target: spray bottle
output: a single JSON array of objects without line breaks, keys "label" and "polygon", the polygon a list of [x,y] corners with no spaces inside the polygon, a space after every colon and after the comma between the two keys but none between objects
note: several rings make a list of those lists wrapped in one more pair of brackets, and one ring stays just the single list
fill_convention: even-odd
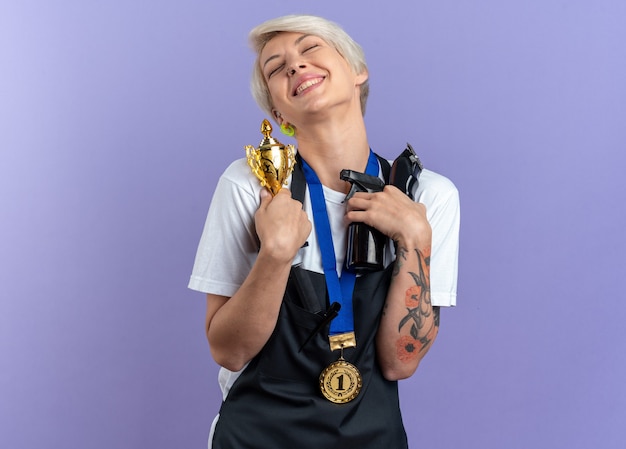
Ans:
[{"label": "spray bottle", "polygon": [[[384,268],[384,254],[387,237],[379,231],[372,227],[363,223],[352,222],[348,228],[348,235],[346,259],[346,268],[357,273],[362,273],[381,270]],[[380,192],[384,189],[385,183],[380,178],[351,170],[343,169],[340,174],[341,179],[350,183],[351,188],[344,201],[348,200],[357,192],[370,192],[368,193]]]}]

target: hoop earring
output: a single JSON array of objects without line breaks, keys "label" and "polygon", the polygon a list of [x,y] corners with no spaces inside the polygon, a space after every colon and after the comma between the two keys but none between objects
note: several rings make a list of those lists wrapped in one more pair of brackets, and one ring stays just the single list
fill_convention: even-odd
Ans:
[{"label": "hoop earring", "polygon": [[283,123],[280,125],[280,129],[283,134],[287,136],[292,137],[295,135],[295,129],[291,124],[287,124]]}]

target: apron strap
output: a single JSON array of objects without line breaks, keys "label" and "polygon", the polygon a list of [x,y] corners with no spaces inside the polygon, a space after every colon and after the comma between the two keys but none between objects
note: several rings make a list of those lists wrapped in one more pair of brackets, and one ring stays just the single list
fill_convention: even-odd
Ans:
[{"label": "apron strap", "polygon": [[[297,200],[303,203],[306,190],[306,181],[302,167],[302,159],[298,152],[296,155],[296,163],[292,175],[291,190],[292,198]],[[376,154],[376,156],[380,164],[384,179],[386,183],[389,183],[391,166],[388,161]]]}]

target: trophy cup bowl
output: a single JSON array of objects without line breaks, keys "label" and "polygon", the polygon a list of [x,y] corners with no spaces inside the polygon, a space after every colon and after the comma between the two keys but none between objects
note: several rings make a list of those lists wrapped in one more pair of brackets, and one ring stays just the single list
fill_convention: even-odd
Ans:
[{"label": "trophy cup bowl", "polygon": [[286,183],[293,170],[295,163],[295,149],[293,145],[284,145],[271,136],[272,126],[268,120],[264,119],[261,125],[261,132],[264,136],[257,148],[250,145],[245,146],[247,162],[255,176],[259,179],[261,186],[266,187],[274,197]]}]

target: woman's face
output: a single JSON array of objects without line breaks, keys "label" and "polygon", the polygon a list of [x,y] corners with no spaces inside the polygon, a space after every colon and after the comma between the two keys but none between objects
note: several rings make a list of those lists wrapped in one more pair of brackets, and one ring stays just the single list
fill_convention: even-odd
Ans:
[{"label": "woman's face", "polygon": [[360,115],[359,87],[367,78],[367,73],[355,74],[345,59],[331,46],[318,36],[307,34],[286,32],[279,34],[267,43],[261,53],[259,60],[264,78],[268,86],[274,107],[281,115],[282,119],[298,127],[306,116],[310,119],[312,113],[321,116],[335,113],[346,114],[345,107],[357,107]]}]

